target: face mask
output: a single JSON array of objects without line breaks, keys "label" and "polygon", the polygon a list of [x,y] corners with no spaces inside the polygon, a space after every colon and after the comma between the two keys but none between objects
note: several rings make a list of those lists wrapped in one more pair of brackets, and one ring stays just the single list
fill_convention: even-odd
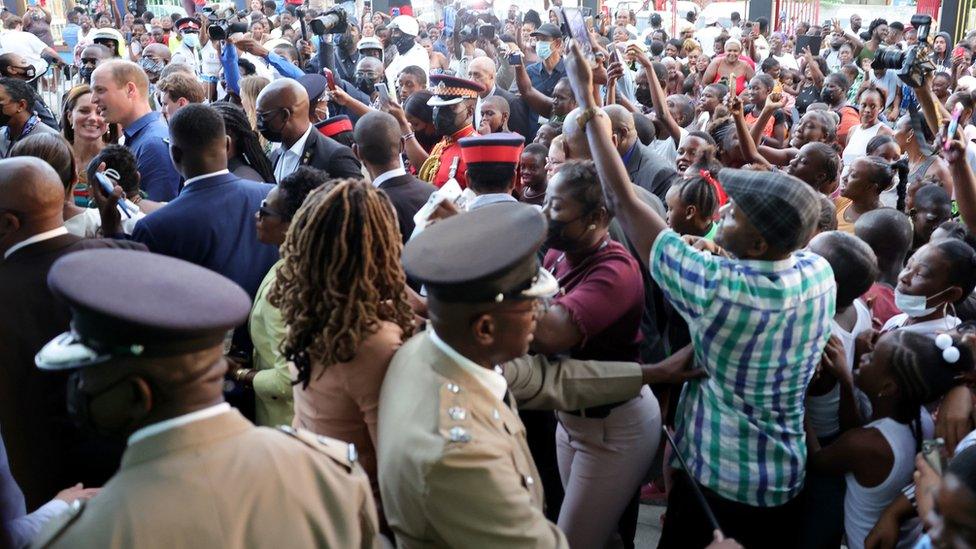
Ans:
[{"label": "face mask", "polygon": [[948,291],[948,288],[930,297],[925,296],[909,295],[902,293],[896,289],[894,293],[895,303],[896,307],[911,318],[920,318],[931,314],[937,310],[942,304],[940,303],[932,307],[925,307],[930,298],[934,298]]},{"label": "face mask", "polygon": [[404,55],[415,45],[416,41],[414,37],[409,35],[403,34],[395,41],[395,45],[399,54]]},{"label": "face mask", "polygon": [[549,58],[552,53],[552,47],[551,42],[545,41],[538,41],[535,46],[536,53],[540,58],[544,60]]},{"label": "face mask", "polygon": [[449,136],[459,129],[456,126],[456,114],[451,106],[438,107],[433,122],[434,127],[438,134],[444,136]]},{"label": "face mask", "polygon": [[183,44],[192,49],[196,49],[200,44],[198,35],[194,33],[189,33],[182,36]]},{"label": "face mask", "polygon": [[79,69],[79,74],[81,78],[84,82],[91,82],[91,76],[95,68],[91,67],[84,66]]},{"label": "face mask", "polygon": [[635,90],[635,97],[638,102],[645,106],[650,106],[653,104],[652,97],[648,88],[642,86],[638,86]]},{"label": "face mask", "polygon": [[565,230],[568,225],[584,217],[585,214],[569,221],[565,221],[552,219],[548,219],[548,225],[546,237],[544,244],[545,247],[551,248],[562,251],[566,251],[573,248],[573,241],[565,237]]},{"label": "face mask", "polygon": [[140,59],[140,65],[144,70],[145,72],[150,73],[156,74],[161,72],[164,67],[164,63],[162,61],[154,60],[151,58],[145,57]]},{"label": "face mask", "polygon": [[92,395],[85,393],[80,389],[81,373],[77,371],[70,375],[67,385],[66,400],[67,410],[74,423],[83,431],[109,437],[118,437],[126,434],[126,429],[115,426],[108,428],[95,423],[91,414],[91,403],[96,400],[119,384],[126,381],[125,379],[119,381],[98,394]]},{"label": "face mask", "polygon": [[[279,143],[282,141],[282,134],[285,124],[285,120],[283,120],[280,126],[275,130],[265,123],[263,117],[257,117],[256,124],[256,128],[258,131],[267,141]],[[276,116],[282,116],[281,114]]]},{"label": "face mask", "polygon": [[368,96],[370,96],[374,93],[375,89],[375,84],[373,79],[365,77],[357,77],[355,80],[355,84],[356,88]]}]

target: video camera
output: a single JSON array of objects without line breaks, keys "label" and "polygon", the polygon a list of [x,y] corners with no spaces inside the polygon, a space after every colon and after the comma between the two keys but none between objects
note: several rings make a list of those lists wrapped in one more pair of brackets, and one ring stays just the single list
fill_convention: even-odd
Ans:
[{"label": "video camera", "polygon": [[216,40],[226,40],[231,35],[237,33],[245,33],[248,29],[248,24],[245,22],[239,22],[229,23],[227,19],[219,19],[208,25],[207,29],[210,37]]},{"label": "video camera", "polygon": [[347,18],[347,14],[343,8],[337,6],[330,9],[322,15],[316,18],[312,19],[309,23],[311,29],[314,34],[320,36],[327,34],[338,34],[345,33],[348,27]]},{"label": "video camera", "polygon": [[931,51],[928,39],[931,28],[932,19],[929,15],[917,14],[911,18],[911,25],[917,30],[918,44],[909,48],[903,52],[893,48],[886,48],[880,50],[871,65],[872,69],[886,69],[897,70],[896,74],[904,83],[913,88],[922,87],[926,77],[936,69],[931,59]]}]

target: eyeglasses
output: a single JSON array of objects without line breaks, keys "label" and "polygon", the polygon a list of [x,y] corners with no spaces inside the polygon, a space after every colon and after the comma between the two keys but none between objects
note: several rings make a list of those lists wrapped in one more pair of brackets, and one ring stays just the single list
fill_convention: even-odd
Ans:
[{"label": "eyeglasses", "polygon": [[258,218],[263,219],[266,217],[275,217],[279,218],[283,220],[288,220],[288,216],[287,216],[267,206],[267,201],[263,200],[259,208],[258,213]]},{"label": "eyeglasses", "polygon": [[288,109],[284,107],[272,110],[261,112],[257,112],[256,115],[262,122],[266,123],[275,117],[280,113],[284,111],[287,112]]}]

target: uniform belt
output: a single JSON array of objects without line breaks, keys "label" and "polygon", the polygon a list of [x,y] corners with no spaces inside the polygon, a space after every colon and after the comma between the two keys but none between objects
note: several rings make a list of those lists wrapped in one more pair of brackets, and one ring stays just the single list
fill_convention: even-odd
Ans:
[{"label": "uniform belt", "polygon": [[617,407],[629,401],[620,401],[622,402],[612,403],[604,405],[564,412],[576,416],[586,418],[602,419],[608,417],[611,412]]}]

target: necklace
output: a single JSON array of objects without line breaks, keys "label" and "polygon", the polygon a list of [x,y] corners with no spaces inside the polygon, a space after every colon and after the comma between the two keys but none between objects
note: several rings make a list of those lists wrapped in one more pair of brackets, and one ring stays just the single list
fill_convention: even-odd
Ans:
[{"label": "necklace", "polygon": [[[555,274],[556,267],[566,258],[566,253],[562,252],[560,255],[549,269],[550,273]],[[609,245],[610,239],[609,235],[604,238],[604,239],[597,249],[593,253],[599,252],[606,248]],[[558,278],[557,281],[562,282]]]}]

